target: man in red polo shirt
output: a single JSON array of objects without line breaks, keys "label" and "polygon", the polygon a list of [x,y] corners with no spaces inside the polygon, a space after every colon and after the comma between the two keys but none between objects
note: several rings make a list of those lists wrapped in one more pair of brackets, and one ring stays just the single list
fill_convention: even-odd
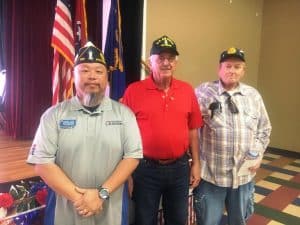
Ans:
[{"label": "man in red polo shirt", "polygon": [[[198,185],[200,178],[199,146],[197,129],[202,126],[202,118],[195,94],[193,88],[188,84],[173,77],[179,54],[177,50],[175,42],[166,36],[163,36],[154,41],[151,49],[149,61],[151,70],[151,74],[144,80],[136,82],[130,85],[125,92],[123,99],[123,103],[130,107],[136,116],[141,133],[143,144],[143,151],[144,157],[133,175],[133,199],[135,202],[135,225],[157,225],[157,215],[161,196],[165,223],[173,225],[185,225],[187,221],[188,209],[188,198],[189,186],[194,187]],[[191,155],[192,163],[190,168],[188,161],[189,158],[187,152]]]}]

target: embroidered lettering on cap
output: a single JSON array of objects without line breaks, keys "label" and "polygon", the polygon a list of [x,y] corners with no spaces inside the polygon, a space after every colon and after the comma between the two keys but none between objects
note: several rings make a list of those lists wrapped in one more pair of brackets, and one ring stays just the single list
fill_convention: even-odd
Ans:
[{"label": "embroidered lettering on cap", "polygon": [[121,121],[106,121],[105,124],[108,125],[121,125],[124,123]]},{"label": "embroidered lettering on cap", "polygon": [[70,129],[75,127],[76,125],[76,120],[71,119],[69,120],[60,120],[59,126],[61,127],[59,128],[66,129]]}]

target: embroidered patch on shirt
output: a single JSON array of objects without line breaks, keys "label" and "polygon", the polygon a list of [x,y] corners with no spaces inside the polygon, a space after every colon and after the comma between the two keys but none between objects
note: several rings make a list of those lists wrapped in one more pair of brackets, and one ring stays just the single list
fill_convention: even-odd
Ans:
[{"label": "embroidered patch on shirt", "polygon": [[105,124],[105,125],[109,126],[107,125],[121,125],[124,123],[121,121],[106,121]]},{"label": "embroidered patch on shirt", "polygon": [[71,120],[61,120],[59,124],[60,128],[65,129],[70,129],[75,127],[76,125],[76,120],[75,120],[69,119]]}]

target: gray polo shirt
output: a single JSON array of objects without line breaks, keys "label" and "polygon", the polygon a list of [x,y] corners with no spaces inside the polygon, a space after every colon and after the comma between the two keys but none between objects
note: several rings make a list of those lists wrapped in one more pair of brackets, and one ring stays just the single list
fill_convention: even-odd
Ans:
[{"label": "gray polo shirt", "polygon": [[[77,186],[85,188],[94,188],[100,185],[111,175],[115,168],[122,158],[142,158],[142,143],[137,123],[134,114],[125,106],[106,97],[103,100],[101,104],[94,112],[90,112],[81,105],[77,97],[73,98],[52,107],[45,112],[42,117],[31,148],[28,157],[27,162],[33,164],[56,163]],[[125,196],[123,193],[124,185],[112,194],[110,199],[104,203],[104,209],[101,214],[86,218],[80,217],[74,208],[72,203],[60,195],[56,195],[55,225],[101,225],[121,225],[122,215],[122,206]]]}]

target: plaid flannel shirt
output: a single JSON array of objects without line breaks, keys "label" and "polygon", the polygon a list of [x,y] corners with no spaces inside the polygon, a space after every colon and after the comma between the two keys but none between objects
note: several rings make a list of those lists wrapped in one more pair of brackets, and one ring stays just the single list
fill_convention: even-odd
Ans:
[{"label": "plaid flannel shirt", "polygon": [[[204,126],[199,129],[200,141],[201,178],[218,186],[236,188],[240,185],[245,184],[252,180],[255,174],[251,174],[238,176],[238,170],[246,155],[249,150],[256,151],[260,153],[261,158],[268,144],[271,131],[271,126],[269,118],[262,99],[257,90],[249,86],[242,83],[231,93],[227,93],[219,81],[202,83],[195,91],[202,114],[204,122]],[[229,95],[236,105],[239,111],[238,113],[234,114],[230,111],[226,101]]]}]

